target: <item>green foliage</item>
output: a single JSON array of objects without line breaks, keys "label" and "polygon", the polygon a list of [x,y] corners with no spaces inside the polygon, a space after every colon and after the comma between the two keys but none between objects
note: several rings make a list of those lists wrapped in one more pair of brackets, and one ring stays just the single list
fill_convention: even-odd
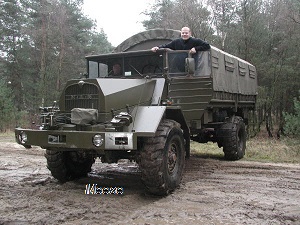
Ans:
[{"label": "green foliage", "polygon": [[[146,20],[142,22],[144,27],[148,28],[146,29],[151,29],[159,27],[162,28],[174,29],[172,25],[171,20],[173,23],[174,15],[172,12],[174,12],[174,1],[170,0],[157,0],[154,5],[150,9],[145,11],[144,14],[150,17],[149,20]],[[178,29],[178,28],[174,28],[176,29]]]},{"label": "green foliage", "polygon": [[145,11],[144,14],[150,18],[142,22],[143,26],[147,29],[161,28],[170,29],[180,30],[184,26],[189,26],[191,29],[194,36],[200,37],[203,39],[211,39],[213,35],[213,29],[211,28],[209,19],[210,13],[206,7],[201,2],[194,0],[157,0],[150,9]]},{"label": "green foliage", "polygon": [[[103,31],[99,33],[95,31],[95,22],[83,15],[82,8],[83,0],[43,0],[39,1],[31,0],[2,0],[0,3],[0,74],[0,130],[10,129],[16,125],[28,126],[29,118],[37,112],[39,106],[43,105],[47,106],[52,105],[53,101],[58,99],[66,81],[73,78],[78,78],[80,74],[86,72],[85,56],[91,54],[106,53],[112,51],[112,47]],[[6,81],[10,81],[9,88]]]},{"label": "green foliage", "polygon": [[296,98],[295,97],[293,102],[294,104],[294,113],[291,113],[283,112],[285,122],[284,129],[285,134],[298,137],[300,140],[300,101]]},{"label": "green foliage", "polygon": [[2,132],[6,130],[13,122],[15,118],[14,117],[15,113],[15,109],[13,103],[12,92],[10,88],[8,87],[9,83],[6,83],[4,80],[0,79],[0,131]]},{"label": "green foliage", "polygon": [[11,81],[15,105],[18,111],[32,111],[37,110],[39,106],[52,104],[53,100],[58,100],[60,92],[63,88],[66,81],[73,78],[78,78],[80,74],[86,72],[85,56],[90,54],[111,52],[112,47],[103,31],[99,33],[95,31],[95,22],[87,18],[83,13],[81,8],[83,3],[83,0],[43,0],[39,1],[27,0],[4,0],[0,2],[0,33],[1,37],[0,44],[0,52],[5,72],[1,73],[1,77]]}]

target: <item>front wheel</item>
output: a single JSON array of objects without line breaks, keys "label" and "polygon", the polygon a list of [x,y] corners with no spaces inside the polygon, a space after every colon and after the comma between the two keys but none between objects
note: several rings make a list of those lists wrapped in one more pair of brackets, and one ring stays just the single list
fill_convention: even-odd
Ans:
[{"label": "front wheel", "polygon": [[178,187],[182,178],[185,160],[185,154],[183,134],[182,130],[180,128],[180,124],[172,120],[165,119],[161,123],[158,128],[154,137],[148,138],[145,139],[141,153],[140,166],[139,164],[142,175],[142,179],[148,191],[153,194],[160,195],[166,195],[174,190]]},{"label": "front wheel", "polygon": [[53,150],[47,149],[45,155],[47,162],[47,167],[51,172],[52,176],[61,182],[65,182],[67,181],[86,176],[91,170],[92,165],[95,161],[95,157],[91,153],[85,152],[69,151],[65,151]]}]

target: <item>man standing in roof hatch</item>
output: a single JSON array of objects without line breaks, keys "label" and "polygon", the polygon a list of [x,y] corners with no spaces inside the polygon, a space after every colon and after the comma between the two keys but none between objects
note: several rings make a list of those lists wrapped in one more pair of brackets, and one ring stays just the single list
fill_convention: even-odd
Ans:
[{"label": "man standing in roof hatch", "polygon": [[151,50],[154,52],[161,48],[168,48],[174,50],[190,50],[190,53],[193,54],[197,52],[198,51],[205,51],[210,49],[210,45],[206,42],[198,38],[191,37],[192,34],[191,33],[190,28],[186,27],[183,27],[181,30],[181,38],[176,39],[172,41],[169,43],[153,47]]}]

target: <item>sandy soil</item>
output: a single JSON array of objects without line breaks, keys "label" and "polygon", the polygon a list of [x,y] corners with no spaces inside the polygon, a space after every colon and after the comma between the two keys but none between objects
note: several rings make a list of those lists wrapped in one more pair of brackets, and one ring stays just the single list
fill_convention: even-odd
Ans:
[{"label": "sandy soil", "polygon": [[[126,162],[115,164],[102,164],[98,159],[88,177],[64,184],[60,184],[52,177],[46,167],[46,161],[43,150],[37,147],[28,150],[17,144],[1,138],[0,143],[0,224],[156,224],[300,224],[300,165],[290,164],[272,164],[242,161],[230,162],[219,159],[198,158],[193,156],[187,161],[184,176],[180,188],[167,197],[156,197],[145,194],[140,178],[139,170],[135,164]],[[99,187],[115,187],[123,190],[123,194],[85,195],[86,184],[95,184]]]}]

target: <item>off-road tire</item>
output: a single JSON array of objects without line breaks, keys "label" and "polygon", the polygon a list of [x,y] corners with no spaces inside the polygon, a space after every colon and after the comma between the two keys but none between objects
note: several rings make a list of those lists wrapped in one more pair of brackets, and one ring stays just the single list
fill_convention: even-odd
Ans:
[{"label": "off-road tire", "polygon": [[76,178],[85,177],[91,170],[92,165],[95,161],[95,157],[90,153],[86,153],[80,154],[79,152],[71,151],[73,152],[67,151],[51,150],[47,149],[45,155],[47,162],[47,167],[51,172],[52,176],[62,183],[65,182],[76,179]]},{"label": "off-road tire", "polygon": [[159,195],[167,195],[178,187],[182,178],[183,171],[185,162],[185,154],[183,134],[180,128],[180,124],[172,120],[164,119],[160,124],[158,128],[154,137],[149,138],[145,138],[143,146],[141,153],[140,164],[139,164],[142,176],[142,180],[145,185],[147,190],[152,194]]},{"label": "off-road tire", "polygon": [[245,154],[246,144],[246,134],[245,123],[244,123],[242,118],[238,116],[234,116],[228,120],[227,121],[221,128],[222,132],[222,142],[224,155],[225,159],[230,160],[237,160],[243,158]]}]

